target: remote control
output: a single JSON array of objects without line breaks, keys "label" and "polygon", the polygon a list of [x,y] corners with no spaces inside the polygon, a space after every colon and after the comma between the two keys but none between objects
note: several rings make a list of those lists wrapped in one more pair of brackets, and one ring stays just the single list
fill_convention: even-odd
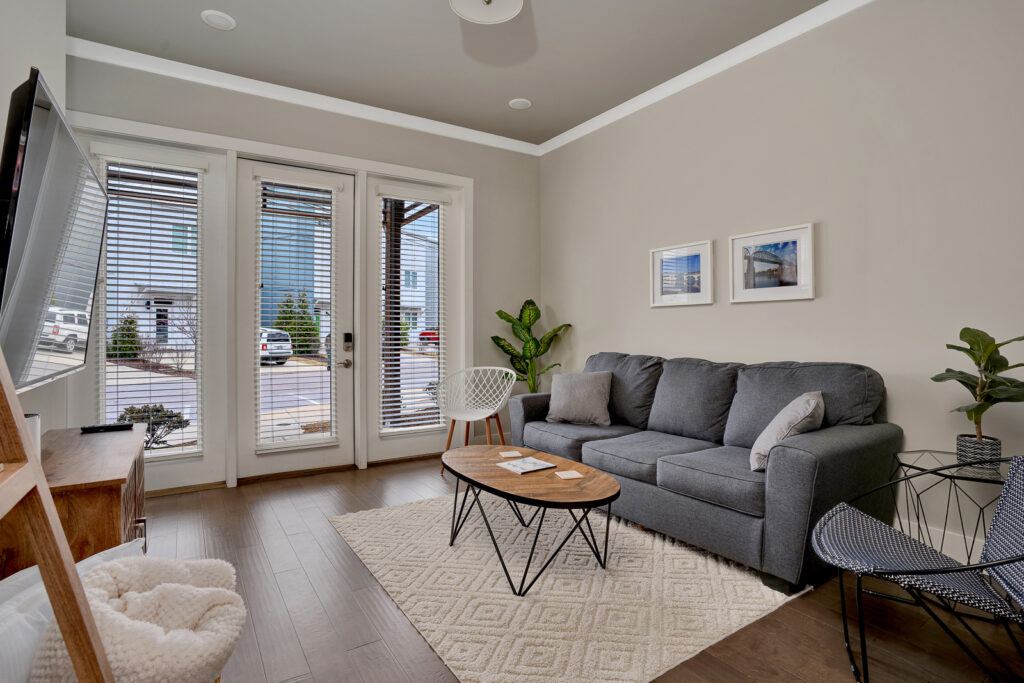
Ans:
[{"label": "remote control", "polygon": [[109,432],[122,431],[127,431],[133,429],[135,423],[112,423],[110,424],[102,424],[82,426],[81,429],[81,433],[85,434]]}]

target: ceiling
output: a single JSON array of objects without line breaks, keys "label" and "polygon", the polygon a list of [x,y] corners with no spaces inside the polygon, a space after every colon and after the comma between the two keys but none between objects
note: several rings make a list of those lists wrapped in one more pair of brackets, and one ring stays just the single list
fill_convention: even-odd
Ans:
[{"label": "ceiling", "polygon": [[[532,143],[541,143],[823,2],[814,0],[528,0],[520,16],[504,24],[484,27],[459,20],[441,0],[68,0],[68,35],[193,65],[462,126]],[[200,22],[203,9],[219,9],[233,16],[239,25],[231,32],[217,31]],[[533,108],[513,112],[506,103],[517,96],[532,99]]]}]

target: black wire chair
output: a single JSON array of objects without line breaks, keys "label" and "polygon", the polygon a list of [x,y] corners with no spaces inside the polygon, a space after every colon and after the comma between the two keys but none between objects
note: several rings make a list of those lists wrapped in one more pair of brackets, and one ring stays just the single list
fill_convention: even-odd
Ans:
[{"label": "black wire chair", "polygon": [[[1011,464],[990,525],[979,562],[965,565],[893,527],[845,503],[840,503],[821,518],[812,532],[812,547],[822,560],[838,568],[844,641],[855,681],[870,683],[862,597],[864,593],[921,607],[962,650],[992,679],[1024,680],[975,630],[956,607],[962,605],[990,614],[995,622],[1004,627],[1020,658],[1024,661],[1024,651],[1010,624],[1024,632],[1024,508],[1024,460],[1024,456],[991,461]],[[844,570],[856,575],[856,606],[860,645],[860,670],[852,649],[847,616]],[[936,607],[952,615],[981,646],[1004,673],[997,675],[949,626],[935,611]],[[863,589],[862,581],[865,576],[880,578],[900,586],[911,598]],[[923,471],[888,482],[853,499],[851,503],[911,479],[964,466],[956,464]]]}]

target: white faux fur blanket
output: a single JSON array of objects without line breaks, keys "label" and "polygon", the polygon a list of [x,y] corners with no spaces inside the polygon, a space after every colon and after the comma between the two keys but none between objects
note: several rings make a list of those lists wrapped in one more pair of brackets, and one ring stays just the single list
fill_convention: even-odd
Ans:
[{"label": "white faux fur blanket", "polygon": [[[85,575],[82,579],[115,680],[135,683],[190,682],[210,683],[217,678],[230,655],[240,634],[246,613],[240,596],[234,592],[235,574],[231,564],[220,560],[200,560],[184,561],[143,557],[130,557],[102,564]],[[64,641],[55,622],[50,625],[36,654],[31,680],[35,682],[76,681]]]}]

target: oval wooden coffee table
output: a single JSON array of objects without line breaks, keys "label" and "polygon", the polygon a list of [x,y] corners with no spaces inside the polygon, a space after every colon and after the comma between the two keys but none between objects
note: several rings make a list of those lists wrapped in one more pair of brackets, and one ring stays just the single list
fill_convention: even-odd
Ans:
[{"label": "oval wooden coffee table", "polygon": [[[475,506],[483,520],[512,592],[524,597],[566,544],[579,531],[602,569],[606,566],[612,502],[620,496],[620,485],[609,475],[585,464],[533,449],[504,446],[468,446],[449,450],[442,455],[442,467],[457,477],[449,545],[453,545]],[[480,492],[487,492],[505,500],[520,524],[528,529],[539,516],[529,556],[518,587],[513,580],[480,500]],[[527,578],[548,509],[565,509],[575,524],[528,583]],[[522,474],[518,474],[497,465],[516,459],[501,457],[500,452],[512,450],[551,463],[556,467]],[[602,552],[589,518],[590,511],[607,505],[605,531]],[[555,471],[576,470],[584,476],[574,479],[560,479]],[[527,520],[520,505],[537,508]],[[462,482],[466,485],[460,506],[459,492]],[[466,504],[471,494],[473,499],[468,508]]]}]

